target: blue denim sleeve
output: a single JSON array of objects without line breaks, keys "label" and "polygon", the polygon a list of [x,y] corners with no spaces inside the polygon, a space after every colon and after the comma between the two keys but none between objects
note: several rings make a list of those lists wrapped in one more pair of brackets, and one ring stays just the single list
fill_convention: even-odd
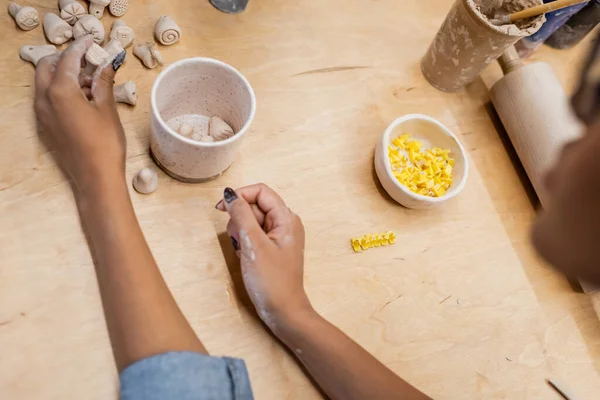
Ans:
[{"label": "blue denim sleeve", "polygon": [[129,366],[120,374],[120,399],[125,400],[158,400],[168,399],[191,400],[252,400],[253,396],[245,364],[242,360],[224,357],[214,357],[192,352],[169,352],[140,360]]}]

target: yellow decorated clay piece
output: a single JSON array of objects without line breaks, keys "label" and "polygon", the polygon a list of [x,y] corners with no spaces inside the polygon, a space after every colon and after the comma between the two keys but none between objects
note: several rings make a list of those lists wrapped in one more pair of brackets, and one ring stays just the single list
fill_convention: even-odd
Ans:
[{"label": "yellow decorated clay piece", "polygon": [[388,156],[392,172],[397,181],[413,192],[422,195],[432,197],[439,197],[443,196],[452,184],[452,172],[455,161],[450,155],[450,150],[438,148],[423,149],[423,143],[417,140],[411,139],[410,134],[403,134],[392,140],[392,145],[388,145]]},{"label": "yellow decorated clay piece", "polygon": [[392,231],[387,231],[387,232],[372,234],[368,234],[358,238],[351,238],[351,245],[352,249],[356,252],[361,252],[370,248],[375,247],[387,246],[396,243],[396,234]]}]

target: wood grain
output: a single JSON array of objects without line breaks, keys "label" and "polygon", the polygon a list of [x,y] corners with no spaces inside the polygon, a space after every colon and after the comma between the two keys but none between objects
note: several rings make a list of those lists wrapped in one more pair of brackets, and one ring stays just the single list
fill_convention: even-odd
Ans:
[{"label": "wood grain", "polygon": [[[213,209],[224,189],[261,181],[274,187],[303,219],[307,229],[306,287],[316,308],[404,378],[436,399],[557,398],[544,379],[557,378],[582,398],[593,398],[600,390],[600,297],[575,293],[565,278],[542,265],[529,246],[528,230],[535,213],[519,169],[512,161],[504,132],[495,129],[496,117],[489,113],[487,88],[502,75],[497,65],[490,66],[476,82],[456,94],[443,94],[426,84],[418,64],[451,5],[444,0],[410,1],[251,1],[244,13],[234,16],[220,13],[206,1],[178,0],[163,2],[134,1],[123,19],[135,30],[138,41],[150,40],[157,17],[170,14],[182,29],[181,42],[161,49],[167,65],[184,57],[211,56],[239,68],[256,90],[258,110],[242,152],[232,167],[219,180],[197,185],[179,183],[159,172],[159,190],[147,197],[130,190],[143,230],[170,287],[191,324],[212,354],[242,357],[247,363],[257,399],[312,399],[320,396],[291,357],[265,330],[249,310],[248,298],[234,292],[240,276],[225,232],[226,218]],[[33,67],[17,57],[20,45],[45,43],[41,27],[29,32],[20,31],[6,12],[0,15],[0,33],[3,40],[0,63],[0,398],[104,399],[116,396],[117,379],[90,256],[81,230],[68,186],[39,137],[32,109]],[[399,115],[415,112],[436,117],[459,136],[470,155],[472,170],[466,187],[459,197],[437,209],[423,211],[403,209],[383,193],[373,171],[373,146],[387,125]],[[147,70],[130,53],[128,61],[118,74],[117,84],[132,78],[137,84],[140,98],[137,107],[118,106],[128,139],[127,177],[152,164],[148,154],[150,87],[161,69]],[[568,93],[572,90],[578,63],[589,41],[567,52],[543,49],[534,56],[551,63]],[[396,230],[399,239],[396,245],[354,254],[349,245],[350,237],[383,230]],[[42,13],[57,11],[54,0],[27,1]],[[105,14],[102,21],[107,29],[113,19]]]}]

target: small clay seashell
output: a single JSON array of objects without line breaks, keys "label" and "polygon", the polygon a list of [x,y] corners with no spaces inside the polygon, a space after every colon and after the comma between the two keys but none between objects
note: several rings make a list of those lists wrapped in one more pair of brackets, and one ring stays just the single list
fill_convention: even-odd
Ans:
[{"label": "small clay seashell", "polygon": [[151,69],[163,64],[162,56],[158,50],[156,44],[151,42],[147,42],[141,45],[136,43],[133,50],[133,54],[141,60],[146,67]]},{"label": "small clay seashell", "polygon": [[19,52],[21,59],[31,62],[35,67],[43,57],[56,53],[58,51],[54,45],[43,45],[39,46],[31,45],[26,45],[21,47]]},{"label": "small clay seashell", "polygon": [[75,0],[59,0],[60,16],[61,18],[71,25],[73,25],[82,17],[88,14],[84,6]]},{"label": "small clay seashell", "polygon": [[176,43],[180,38],[181,34],[181,30],[180,28],[173,19],[167,16],[161,16],[156,23],[154,32],[156,38],[161,44],[166,45],[171,45]]},{"label": "small clay seashell", "polygon": [[111,39],[103,48],[110,56],[115,56],[120,53],[124,51],[124,49],[119,41],[115,39]]},{"label": "small clay seashell", "polygon": [[149,194],[155,191],[157,187],[158,183],[158,178],[157,174],[153,169],[149,168],[144,168],[135,175],[132,181],[132,185],[136,191],[142,194]]},{"label": "small clay seashell", "polygon": [[27,7],[22,7],[17,4],[11,1],[8,5],[8,10],[9,14],[13,17],[16,23],[19,28],[26,31],[31,30],[38,26],[40,21],[38,12],[35,8],[26,6]]},{"label": "small clay seashell", "polygon": [[118,20],[114,21],[109,38],[113,39],[118,40],[121,44],[123,48],[129,47],[133,42],[135,36],[133,30],[129,27],[122,21]]},{"label": "small clay seashell", "polygon": [[94,42],[87,52],[85,56],[86,63],[84,71],[89,76],[93,75],[97,68],[105,62],[110,56],[104,49]]},{"label": "small clay seashell", "polygon": [[43,24],[44,33],[50,42],[57,45],[63,44],[73,37],[73,31],[71,26],[57,15],[53,13],[48,13],[44,15]]},{"label": "small clay seashell", "polygon": [[217,141],[225,140],[233,136],[234,132],[232,128],[223,120],[217,116],[210,117],[209,128],[209,135]]},{"label": "small clay seashell", "polygon": [[105,31],[102,23],[96,18],[90,15],[85,15],[76,22],[73,27],[73,37],[76,39],[89,34],[93,36],[95,44],[100,44],[104,41],[105,35]]},{"label": "small clay seashell", "polygon": [[121,17],[126,14],[127,10],[128,10],[129,0],[112,0],[109,5],[109,10],[112,15],[117,17]]},{"label": "small clay seashell", "polygon": [[130,80],[120,85],[115,86],[113,90],[114,96],[115,101],[121,103],[126,103],[133,106],[137,105],[137,95],[136,84]]},{"label": "small clay seashell", "polygon": [[103,17],[105,8],[109,5],[111,0],[90,0],[89,12],[90,14],[98,19],[100,19]]}]

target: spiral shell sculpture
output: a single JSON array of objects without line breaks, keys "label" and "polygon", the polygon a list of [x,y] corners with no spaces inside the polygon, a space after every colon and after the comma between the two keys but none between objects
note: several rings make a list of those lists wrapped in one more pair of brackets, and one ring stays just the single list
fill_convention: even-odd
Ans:
[{"label": "spiral shell sculpture", "polygon": [[156,23],[154,32],[157,40],[164,45],[171,45],[176,43],[180,38],[181,34],[181,30],[180,28],[173,19],[167,16],[161,16]]}]

